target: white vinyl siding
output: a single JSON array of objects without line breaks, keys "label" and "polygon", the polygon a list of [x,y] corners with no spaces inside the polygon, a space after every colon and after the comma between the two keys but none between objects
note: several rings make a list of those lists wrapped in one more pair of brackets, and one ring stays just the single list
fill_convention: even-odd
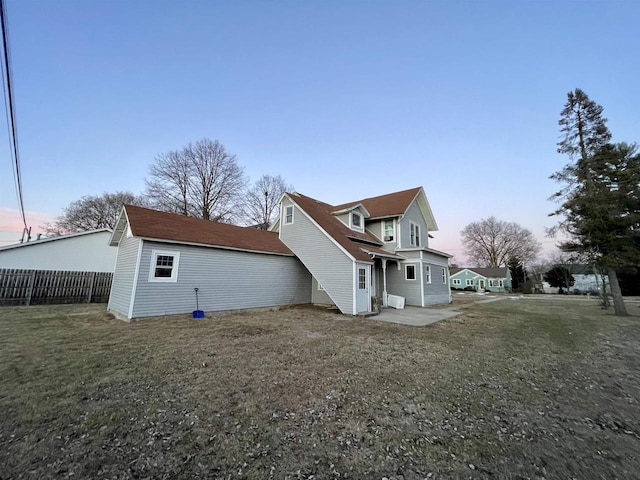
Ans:
[{"label": "white vinyl siding", "polygon": [[109,247],[110,232],[106,231],[95,232],[72,235],[65,237],[28,242],[0,250],[0,268],[94,272],[114,272],[118,251],[117,247]]},{"label": "white vinyl siding", "polygon": [[[194,288],[198,288],[199,309],[206,311],[223,311],[309,303],[311,299],[311,275],[295,257],[244,252],[212,248],[158,243],[144,241],[140,263],[140,274],[138,279],[132,318],[189,313],[196,309]],[[150,282],[144,273],[150,270],[153,250],[171,250],[180,252],[180,271],[176,282],[170,283]]]},{"label": "white vinyl siding", "polygon": [[107,309],[123,317],[128,317],[132,298],[138,253],[140,246],[141,240],[137,238],[123,238],[117,250],[116,268],[113,277]]},{"label": "white vinyl siding", "polygon": [[294,228],[281,229],[280,238],[295,254],[322,286],[335,305],[339,308],[342,313],[350,315],[354,313],[354,273],[353,260],[307,217],[298,207],[294,206],[296,220]]}]

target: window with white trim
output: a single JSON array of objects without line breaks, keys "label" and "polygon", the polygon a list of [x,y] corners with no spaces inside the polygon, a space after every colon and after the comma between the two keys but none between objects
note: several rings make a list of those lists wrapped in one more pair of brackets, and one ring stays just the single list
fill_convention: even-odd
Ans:
[{"label": "window with white trim", "polygon": [[284,223],[285,225],[292,224],[293,224],[294,218],[294,207],[291,205],[285,207],[285,214]]},{"label": "window with white trim", "polygon": [[431,282],[431,276],[430,265],[423,265],[425,277],[425,283],[430,284]]},{"label": "window with white trim", "polygon": [[358,287],[361,291],[366,289],[366,269],[364,268],[359,268],[358,271]]},{"label": "window with white trim", "polygon": [[416,246],[416,247],[420,246],[420,225],[416,224],[417,223],[410,222],[410,245],[412,246]]},{"label": "window with white trim", "polygon": [[474,280],[472,279],[466,279],[466,286],[473,286],[474,284]]},{"label": "window with white trim", "polygon": [[149,282],[177,282],[178,269],[180,253],[175,251],[152,250],[149,277]]},{"label": "window with white trim", "polygon": [[388,220],[384,220],[383,225],[383,238],[384,242],[393,242],[395,239],[395,228],[394,221],[395,220],[392,219]]},{"label": "window with white trim", "polygon": [[461,279],[452,279],[452,284],[455,285],[461,285]]},{"label": "window with white trim", "polygon": [[442,268],[442,283],[445,284],[447,283],[447,276],[446,269],[444,268]]},{"label": "window with white trim", "polygon": [[351,213],[351,228],[353,229],[362,231],[363,229],[363,224],[362,215],[359,213],[354,211],[352,212]]},{"label": "window with white trim", "polygon": [[416,280],[416,266],[414,265],[405,265],[405,279],[408,280]]},{"label": "window with white trim", "polygon": [[503,280],[499,279],[489,279],[489,286],[492,287],[503,287]]}]

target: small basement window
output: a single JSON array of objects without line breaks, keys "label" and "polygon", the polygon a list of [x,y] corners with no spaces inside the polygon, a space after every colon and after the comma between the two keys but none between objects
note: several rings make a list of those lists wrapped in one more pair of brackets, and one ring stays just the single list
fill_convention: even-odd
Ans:
[{"label": "small basement window", "polygon": [[149,282],[176,282],[177,279],[179,259],[180,253],[173,251],[152,250],[149,278]]}]

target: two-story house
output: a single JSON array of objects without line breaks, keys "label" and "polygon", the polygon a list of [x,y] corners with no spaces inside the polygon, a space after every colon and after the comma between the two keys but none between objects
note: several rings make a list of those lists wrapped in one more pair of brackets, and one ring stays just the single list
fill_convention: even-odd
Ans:
[{"label": "two-story house", "polygon": [[110,245],[119,247],[108,309],[120,318],[128,319],[190,312],[197,307],[206,311],[233,310],[310,303],[335,305],[344,314],[368,313],[374,310],[375,304],[386,305],[388,299],[403,298],[408,305],[426,306],[450,301],[448,262],[449,255],[429,248],[429,232],[436,231],[437,227],[423,188],[412,189],[334,206],[297,193],[285,193],[281,199],[280,216],[270,231],[230,225],[127,205],[123,209],[110,240]]},{"label": "two-story house", "polygon": [[312,275],[312,303],[331,303],[336,305],[342,313],[351,314],[370,312],[375,308],[371,299],[377,299],[383,306],[387,305],[388,294],[404,297],[407,305],[426,306],[450,301],[448,254],[429,248],[429,233],[438,229],[423,188],[412,189],[334,206],[300,194],[285,194],[281,201],[281,215],[272,230],[278,232],[280,240],[294,253]]}]

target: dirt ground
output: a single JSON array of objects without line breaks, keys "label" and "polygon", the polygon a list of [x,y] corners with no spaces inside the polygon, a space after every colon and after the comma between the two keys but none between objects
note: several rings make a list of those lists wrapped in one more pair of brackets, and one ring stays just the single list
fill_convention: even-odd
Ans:
[{"label": "dirt ground", "polygon": [[0,309],[0,479],[85,478],[343,479],[347,478],[388,479],[493,478],[531,479],[640,478],[640,305],[628,304],[632,316],[619,318],[599,309],[595,301],[581,297],[508,297],[492,303],[477,303],[478,297],[454,297],[454,306],[464,314],[426,327],[411,327],[343,316],[313,307],[215,316],[196,321],[188,316],[163,317],[125,323],[110,317],[101,305],[34,307],[5,307]]}]

